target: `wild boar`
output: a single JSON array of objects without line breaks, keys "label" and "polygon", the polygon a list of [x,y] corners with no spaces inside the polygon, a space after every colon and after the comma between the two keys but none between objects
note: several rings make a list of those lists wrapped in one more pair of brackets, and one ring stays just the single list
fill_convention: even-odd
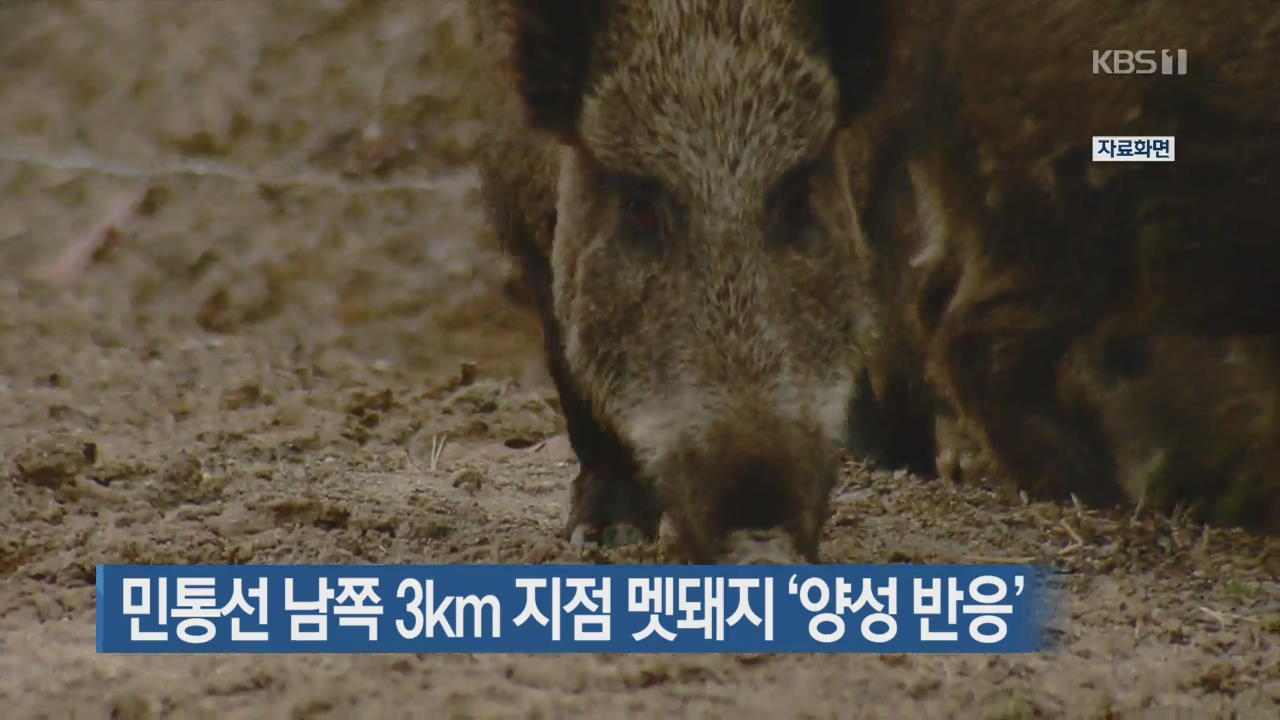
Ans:
[{"label": "wild boar", "polygon": [[[542,319],[546,356],[581,469],[572,488],[567,534],[576,541],[636,535],[653,538],[665,513],[689,559],[709,562],[725,557],[724,538],[737,531],[776,529],[789,537],[795,554],[814,559],[853,406],[863,428],[878,427],[897,405],[854,400],[869,384],[858,340],[859,279],[847,161],[837,137],[844,122],[875,94],[888,63],[888,3],[835,0],[496,0],[475,5],[482,46],[498,60],[508,96],[492,106],[494,132],[481,163],[484,194],[503,245],[518,261]],[[869,438],[874,451],[892,445],[893,436]]]},{"label": "wild boar", "polygon": [[[1039,497],[1077,496],[1091,505],[1112,505],[1127,498],[1153,507],[1198,506],[1205,520],[1280,532],[1280,212],[1280,5],[1264,0],[1218,5],[1179,0],[1103,4],[1081,0],[980,0],[950,4],[928,49],[927,69],[857,117],[850,135],[871,151],[856,213],[882,282],[861,310],[920,357],[935,413],[995,464],[998,473]],[[1094,74],[1093,49],[1185,48],[1189,60],[1186,74]],[[1093,163],[1092,136],[1175,136],[1175,161],[1164,163]],[[940,465],[956,466],[952,442],[938,433]],[[883,345],[889,355],[864,359],[869,367],[892,364],[898,351]]]}]

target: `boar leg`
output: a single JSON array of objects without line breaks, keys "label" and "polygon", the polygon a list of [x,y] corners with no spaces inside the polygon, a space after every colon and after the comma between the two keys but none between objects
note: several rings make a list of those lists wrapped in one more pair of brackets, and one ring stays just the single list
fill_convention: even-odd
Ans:
[{"label": "boar leg", "polygon": [[484,166],[483,194],[502,248],[519,262],[525,292],[531,297],[543,327],[545,361],[558,393],[570,440],[581,467],[572,485],[570,509],[564,536],[576,543],[584,541],[623,542],[636,532],[649,539],[656,537],[661,511],[653,485],[638,476],[632,451],[619,439],[616,433],[601,424],[574,385],[565,361],[559,325],[554,316],[551,288],[551,271],[548,258],[537,238],[550,238],[554,230],[554,212],[526,178],[513,178],[512,162],[501,159],[534,155],[527,147],[517,147],[514,153],[499,153]]}]

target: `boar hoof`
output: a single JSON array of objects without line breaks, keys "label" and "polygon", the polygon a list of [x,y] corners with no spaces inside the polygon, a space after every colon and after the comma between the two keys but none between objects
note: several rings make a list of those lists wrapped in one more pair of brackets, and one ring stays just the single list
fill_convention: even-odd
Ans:
[{"label": "boar hoof", "polygon": [[575,549],[583,549],[591,545],[596,544],[596,539],[598,536],[598,531],[594,528],[586,524],[579,524],[571,530],[568,541],[570,546]]},{"label": "boar hoof", "polygon": [[726,542],[726,551],[721,562],[726,564],[745,565],[772,565],[805,564],[807,560],[796,549],[791,537],[787,534],[779,531],[737,531],[729,536]]},{"label": "boar hoof", "polygon": [[642,531],[629,523],[621,522],[607,527],[602,530],[586,523],[579,523],[572,530],[569,537],[569,546],[575,549],[582,549],[592,545],[599,545],[606,548],[613,548],[644,543],[648,539]]},{"label": "boar hoof", "polygon": [[603,544],[607,547],[619,547],[644,543],[647,539],[642,531],[629,523],[623,522],[607,527],[601,535]]},{"label": "boar hoof", "polygon": [[937,459],[938,475],[944,479],[959,484],[973,483],[978,484],[990,481],[993,476],[993,470],[987,460],[980,452],[959,448],[945,448],[939,452]]},{"label": "boar hoof", "polygon": [[564,532],[571,545],[578,547],[588,544],[600,544],[610,548],[650,540],[656,535],[659,513],[656,497],[651,487],[636,482],[632,474],[615,470],[610,466],[606,470],[593,465],[594,469],[583,468],[573,483],[570,515]]}]

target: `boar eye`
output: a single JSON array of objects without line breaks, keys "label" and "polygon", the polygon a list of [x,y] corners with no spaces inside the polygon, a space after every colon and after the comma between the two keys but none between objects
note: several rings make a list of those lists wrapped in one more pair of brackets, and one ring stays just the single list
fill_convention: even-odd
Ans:
[{"label": "boar eye", "polygon": [[615,180],[626,232],[640,244],[655,245],[662,240],[661,189],[656,181],[648,178],[629,176],[619,176]]},{"label": "boar eye", "polygon": [[806,229],[812,218],[812,208],[811,203],[812,183],[816,170],[815,164],[805,164],[791,171],[779,181],[770,193],[767,202],[775,235],[780,241],[789,244],[799,237]]}]

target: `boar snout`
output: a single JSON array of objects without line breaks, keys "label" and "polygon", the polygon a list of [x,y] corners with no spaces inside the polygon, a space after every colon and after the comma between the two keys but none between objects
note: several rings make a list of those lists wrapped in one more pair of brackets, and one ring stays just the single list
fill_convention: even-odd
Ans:
[{"label": "boar snout", "polygon": [[690,429],[676,434],[669,450],[659,454],[653,467],[672,525],[678,534],[681,546],[696,562],[717,562],[736,549],[729,539],[754,536],[740,531],[779,531],[790,540],[790,551],[799,559],[816,561],[819,537],[827,509],[828,496],[839,472],[838,450],[817,427],[760,419],[758,409],[750,427],[723,421],[702,432]]}]

